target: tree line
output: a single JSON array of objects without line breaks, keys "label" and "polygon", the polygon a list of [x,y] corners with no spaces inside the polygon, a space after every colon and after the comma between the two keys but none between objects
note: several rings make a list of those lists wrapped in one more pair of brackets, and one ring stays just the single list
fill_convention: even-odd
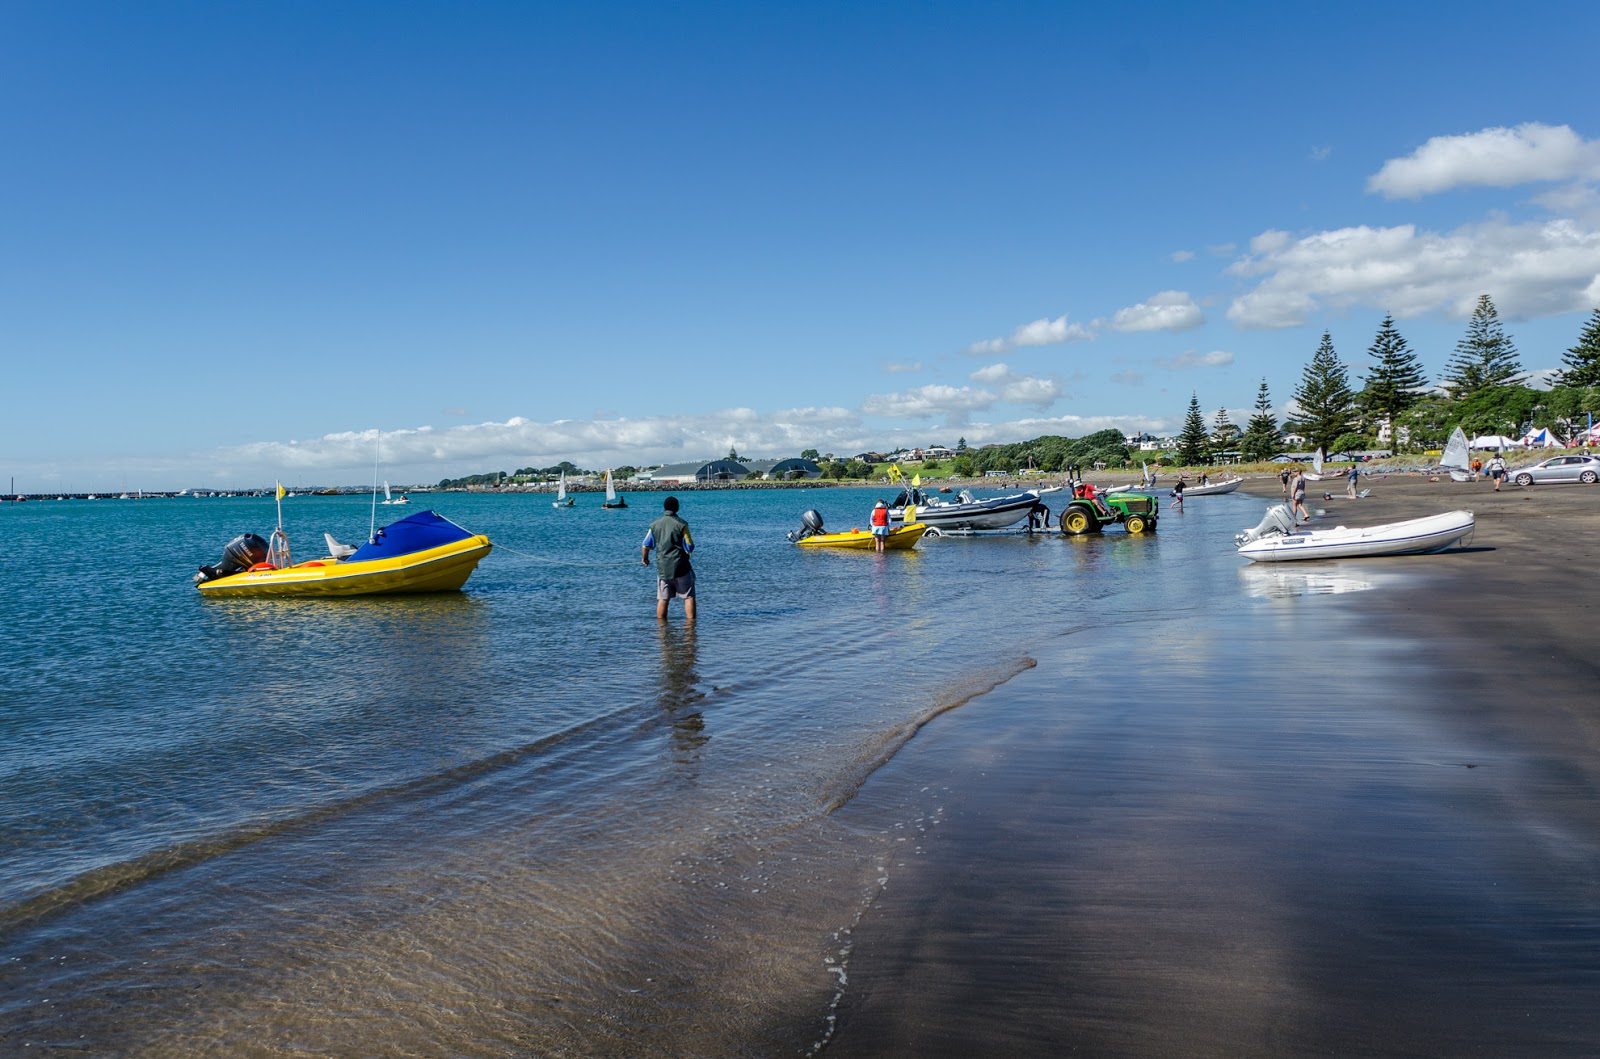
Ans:
[{"label": "tree line", "polygon": [[[1389,314],[1385,317],[1368,352],[1370,363],[1358,389],[1352,384],[1348,368],[1338,359],[1330,332],[1325,332],[1292,395],[1300,412],[1279,424],[1265,379],[1260,384],[1252,416],[1241,430],[1222,408],[1208,427],[1193,393],[1177,446],[1180,463],[1206,464],[1227,453],[1248,461],[1267,460],[1280,451],[1284,432],[1305,436],[1308,446],[1330,452],[1374,449],[1439,448],[1457,425],[1469,434],[1521,435],[1524,429],[1550,428],[1569,437],[1575,424],[1600,410],[1600,308],[1594,311],[1569,351],[1550,391],[1529,387],[1514,342],[1504,330],[1489,294],[1481,295],[1465,331],[1435,388]],[[1380,432],[1390,440],[1380,446]]]}]

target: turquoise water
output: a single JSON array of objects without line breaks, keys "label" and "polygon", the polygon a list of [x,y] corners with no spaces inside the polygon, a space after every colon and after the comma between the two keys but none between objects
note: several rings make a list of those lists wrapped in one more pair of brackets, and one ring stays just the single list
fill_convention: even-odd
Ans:
[{"label": "turquoise water", "polygon": [[[853,927],[933,820],[939,791],[922,787],[855,798],[919,727],[953,708],[994,732],[1100,725],[1125,740],[1147,701],[1151,721],[1196,733],[1194,745],[1281,748],[1305,737],[1296,717],[1233,710],[1238,688],[1273,687],[1285,642],[1360,652],[1374,673],[1396,645],[1370,643],[1326,594],[1394,590],[1406,579],[1395,567],[1251,568],[1231,554],[1230,534],[1258,520],[1261,503],[1238,495],[1198,500],[1164,516],[1157,534],[926,540],[915,552],[880,555],[794,548],[782,536],[813,506],[837,529],[864,523],[877,490],[687,492],[700,599],[698,627],[654,620],[654,573],[638,563],[638,546],[659,498],[635,494],[627,511],[601,511],[593,496],[556,511],[546,497],[439,494],[414,498],[498,545],[460,594],[346,601],[200,600],[189,576],[237,533],[271,529],[273,502],[259,499],[38,502],[0,507],[0,574],[6,595],[0,688],[0,1053],[50,1047],[96,1055],[802,1055],[825,1044],[848,971]],[[325,532],[355,542],[369,529],[364,498],[288,499],[284,519],[302,559]],[[1032,698],[983,696],[1043,660],[1060,670],[1087,659],[1095,682]],[[1177,679],[1184,665],[1209,674],[1202,684]],[[1349,728],[1361,740],[1392,723]]]}]

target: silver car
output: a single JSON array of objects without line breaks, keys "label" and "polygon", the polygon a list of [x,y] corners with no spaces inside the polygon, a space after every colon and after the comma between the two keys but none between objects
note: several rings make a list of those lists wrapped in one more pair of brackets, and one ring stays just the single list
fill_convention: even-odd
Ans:
[{"label": "silver car", "polygon": [[1509,476],[1515,484],[1522,486],[1537,484],[1569,482],[1580,482],[1586,484],[1594,484],[1600,480],[1600,458],[1584,454],[1554,456],[1539,463],[1510,472]]}]

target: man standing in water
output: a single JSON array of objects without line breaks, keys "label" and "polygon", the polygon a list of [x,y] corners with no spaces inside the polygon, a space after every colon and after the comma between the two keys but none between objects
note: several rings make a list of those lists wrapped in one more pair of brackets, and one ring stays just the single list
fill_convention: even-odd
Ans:
[{"label": "man standing in water", "polygon": [[657,550],[658,591],[657,596],[657,620],[666,620],[669,602],[673,597],[683,598],[686,621],[693,622],[696,616],[695,579],[689,558],[694,546],[688,524],[678,516],[679,503],[675,497],[669,496],[663,500],[664,514],[651,524],[642,545],[642,563],[649,566],[651,549]]}]

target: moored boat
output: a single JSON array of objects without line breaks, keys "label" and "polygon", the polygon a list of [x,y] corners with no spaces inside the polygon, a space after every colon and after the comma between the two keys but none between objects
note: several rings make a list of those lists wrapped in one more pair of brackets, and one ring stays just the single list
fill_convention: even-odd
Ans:
[{"label": "moored boat", "polygon": [[202,568],[194,580],[203,597],[324,597],[453,591],[460,589],[480,562],[493,548],[487,536],[475,535],[433,511],[422,511],[376,531],[371,539],[345,556],[330,555],[294,565],[288,556],[287,539],[279,529],[270,542],[250,533],[229,542],[220,563]]},{"label": "moored boat", "polygon": [[1203,485],[1190,485],[1186,484],[1182,495],[1185,500],[1197,496],[1220,495],[1230,493],[1239,488],[1243,481],[1242,477],[1235,477],[1223,481],[1210,483]]},{"label": "moored boat", "polygon": [[1339,527],[1296,531],[1293,515],[1288,506],[1279,504],[1270,508],[1260,524],[1236,536],[1239,554],[1255,562],[1428,554],[1470,542],[1475,526],[1473,512],[1461,510],[1369,527]]}]

